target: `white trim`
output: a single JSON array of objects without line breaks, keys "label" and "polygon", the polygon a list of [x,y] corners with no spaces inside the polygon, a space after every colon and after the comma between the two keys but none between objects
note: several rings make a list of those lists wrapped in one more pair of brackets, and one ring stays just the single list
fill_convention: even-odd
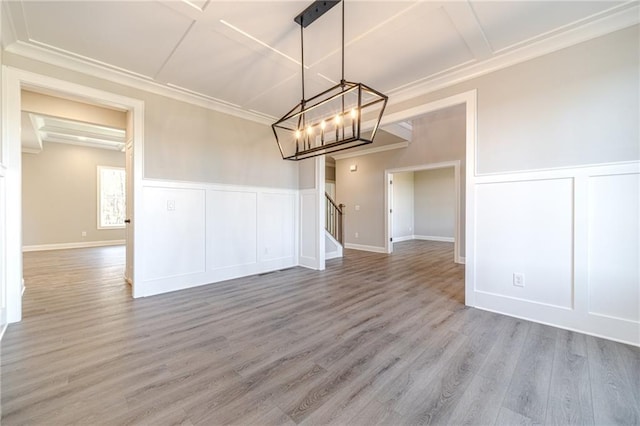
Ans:
[{"label": "white trim", "polygon": [[[404,101],[502,69],[593,39],[636,24],[640,21],[639,7],[637,2],[629,1],[610,9],[593,15],[556,31],[563,32],[546,34],[524,42],[500,50],[498,55],[483,61],[469,61],[459,66],[423,78],[403,86],[391,90],[387,93],[390,99],[388,108]],[[12,14],[8,14],[11,30],[10,40],[5,46],[5,51],[38,61],[40,61],[102,79],[182,101],[264,124],[270,125],[276,118],[254,111],[249,111],[224,101],[172,85],[159,83],[146,76],[141,75],[76,54],[52,47],[48,48],[31,43],[18,40]],[[394,121],[383,120],[386,125]]]},{"label": "white trim", "polygon": [[[443,242],[454,243],[456,238],[452,237],[431,236],[415,235],[409,235],[407,236],[397,237],[393,237],[393,243],[395,243],[413,240],[421,240],[430,241]],[[461,261],[456,263],[462,263]]]},{"label": "white trim", "polygon": [[126,240],[107,240],[103,241],[80,242],[72,243],[61,243],[49,244],[35,245],[23,246],[22,252],[26,252],[40,251],[57,250],[69,249],[86,248],[108,246],[125,245]]},{"label": "white trim", "polygon": [[476,175],[476,184],[525,181],[545,179],[558,179],[594,176],[613,174],[637,173],[640,169],[640,161],[628,161],[608,163],[595,163],[563,167],[539,169],[531,170],[484,174]]},{"label": "white trim", "polygon": [[[416,235],[414,235],[414,239],[418,240],[422,240],[439,242],[443,242],[454,243],[456,238],[452,237],[428,236]],[[459,263],[461,262],[456,262]]]},{"label": "white trim", "polygon": [[170,188],[191,189],[208,189],[221,191],[242,192],[247,192],[266,191],[272,193],[289,193],[292,191],[298,191],[294,188],[287,188],[277,187],[240,185],[236,184],[217,183],[194,181],[171,180],[171,181],[154,178],[143,178],[142,182],[145,187]]},{"label": "white trim", "polygon": [[[465,66],[458,67],[438,73],[402,87],[390,90],[388,94],[390,99],[387,108],[405,101],[494,72],[595,38],[638,24],[640,20],[640,7],[637,2],[629,1],[617,7],[618,11],[599,18],[599,14],[585,20],[580,25],[566,31],[532,43],[526,46],[511,46],[507,49],[512,49],[486,60],[478,62],[472,62]],[[384,124],[388,122],[383,119]],[[593,19],[587,23],[588,19]]]},{"label": "white trim", "polygon": [[367,149],[364,149],[352,152],[335,155],[333,155],[334,160],[339,160],[373,154],[392,150],[405,148],[409,146],[409,142],[401,142],[392,144],[375,147]]},{"label": "white trim", "polygon": [[[329,259],[339,258],[343,257],[343,248],[342,244],[339,243],[325,228],[324,232],[325,238],[329,238],[329,239],[337,248],[338,249],[334,251],[326,252],[325,256],[325,260],[331,260]],[[325,242],[325,250],[326,248],[326,240]]]},{"label": "white trim", "polygon": [[407,236],[397,237],[393,237],[394,243],[399,242],[410,241],[415,239],[415,236],[413,235],[409,235]]},{"label": "white trim", "polygon": [[0,341],[2,341],[2,339],[5,333],[8,326],[9,325],[5,323],[2,327],[0,331]]},{"label": "white trim", "polygon": [[6,48],[4,51],[71,70],[108,81],[185,102],[205,108],[267,125],[271,125],[277,118],[272,117],[252,111],[248,111],[221,100],[172,85],[155,82],[148,77],[139,75],[68,52],[51,50],[47,48],[31,44],[19,40]]},{"label": "white trim", "polygon": [[572,327],[547,321],[542,321],[528,316],[515,313],[510,313],[506,314],[500,310],[479,306],[475,308],[485,311],[496,313],[503,315],[507,315],[511,317],[525,320],[540,324],[547,325],[552,327],[575,332],[609,340],[638,347],[640,347],[636,342],[631,341],[598,333],[591,332],[577,327]]},{"label": "white trim", "polygon": [[351,249],[365,251],[378,253],[387,254],[386,248],[382,247],[366,245],[357,244],[345,243],[345,248],[347,249]]},{"label": "white trim", "polygon": [[[398,241],[391,241],[391,231],[392,225],[391,223],[392,217],[390,213],[391,193],[389,190],[391,176],[395,173],[412,172],[454,167],[455,210],[454,213],[455,217],[454,238],[453,236],[454,248],[454,263],[462,263],[460,259],[461,257],[459,244],[461,232],[460,205],[461,184],[460,179],[461,162],[459,160],[451,161],[390,169],[385,170],[385,176],[384,180],[385,184],[384,193],[385,207],[384,205],[385,227],[385,245],[386,253],[393,253],[393,243]],[[469,221],[465,215],[465,222]],[[467,119],[467,125],[469,124]]]}]

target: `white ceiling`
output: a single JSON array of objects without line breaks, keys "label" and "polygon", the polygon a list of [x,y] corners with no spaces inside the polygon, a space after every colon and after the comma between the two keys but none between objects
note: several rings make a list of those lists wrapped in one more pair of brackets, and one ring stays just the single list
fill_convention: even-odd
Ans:
[{"label": "white ceiling", "polygon": [[[293,20],[311,1],[115,1],[5,1],[11,37],[4,36],[6,50],[19,52],[27,46],[115,69],[150,82],[240,110],[278,118],[300,101],[300,28]],[[362,82],[387,94],[393,101],[394,95],[453,73],[476,73],[479,65],[536,48],[546,41],[559,44],[560,37],[588,27],[591,31],[600,24],[600,34],[638,23],[638,2],[606,1],[346,1],[346,80]],[[306,96],[327,88],[340,79],[340,7],[335,7],[305,30]],[[581,40],[574,36],[573,43]]]}]

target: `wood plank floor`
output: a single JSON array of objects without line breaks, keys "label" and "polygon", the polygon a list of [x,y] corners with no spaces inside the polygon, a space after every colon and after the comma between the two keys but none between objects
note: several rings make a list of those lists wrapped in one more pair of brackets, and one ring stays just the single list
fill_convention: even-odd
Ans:
[{"label": "wood plank floor", "polygon": [[3,425],[38,424],[258,425],[325,424],[349,425],[458,424],[640,424],[640,349],[479,310],[464,307],[464,267],[452,263],[452,244],[412,240],[397,244],[393,256],[347,250],[345,259],[331,260],[323,273],[296,268],[133,301],[122,277],[124,250],[120,247],[25,253],[24,321],[9,326],[1,346],[1,404]]}]

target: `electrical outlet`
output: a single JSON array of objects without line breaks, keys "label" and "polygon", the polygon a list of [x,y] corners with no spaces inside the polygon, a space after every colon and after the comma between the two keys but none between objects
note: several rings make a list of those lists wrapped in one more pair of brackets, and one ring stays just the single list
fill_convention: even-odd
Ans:
[{"label": "electrical outlet", "polygon": [[355,238],[359,238],[359,233],[357,232],[355,232]]},{"label": "electrical outlet", "polygon": [[87,232],[86,231],[82,231],[81,234],[82,237],[86,237],[87,236]]},{"label": "electrical outlet", "polygon": [[168,200],[167,203],[167,210],[170,211],[174,211],[175,209],[175,200]]},{"label": "electrical outlet", "polygon": [[520,287],[524,287],[525,283],[525,277],[524,273],[513,273],[513,285],[516,286]]},{"label": "electrical outlet", "polygon": [[355,205],[355,210],[358,211],[360,210],[360,205]]}]

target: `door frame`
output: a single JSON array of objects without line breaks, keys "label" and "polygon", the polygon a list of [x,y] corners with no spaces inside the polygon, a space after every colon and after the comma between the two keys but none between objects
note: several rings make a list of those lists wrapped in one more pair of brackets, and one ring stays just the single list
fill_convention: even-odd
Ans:
[{"label": "door frame", "polygon": [[[465,184],[465,252],[460,256],[464,258],[465,268],[465,304],[469,306],[475,306],[475,291],[474,287],[475,277],[475,191],[477,167],[476,147],[477,143],[477,88],[443,98],[432,100],[425,100],[422,104],[385,115],[380,122],[381,126],[415,118],[424,114],[449,107],[464,104],[466,113],[466,123]],[[387,107],[391,109],[396,105],[392,103]],[[385,192],[389,182],[385,181]],[[385,193],[385,203],[388,201]],[[384,227],[388,227],[387,221]]]},{"label": "door frame", "polygon": [[414,172],[450,168],[454,168],[454,188],[455,202],[454,213],[455,217],[454,236],[454,262],[462,264],[465,263],[460,254],[460,242],[461,230],[460,207],[461,182],[460,173],[461,164],[460,160],[427,164],[421,165],[390,169],[385,170],[385,247],[386,253],[393,253],[393,242],[391,241],[392,231],[392,215],[390,211],[393,201],[393,189],[390,181],[392,176],[397,173]]},{"label": "door frame", "polygon": [[[8,324],[22,320],[22,295],[24,291],[22,255],[22,176],[20,128],[21,124],[21,92],[22,88],[58,95],[67,96],[72,99],[126,110],[133,115],[133,170],[131,174],[133,181],[133,213],[132,222],[134,243],[138,238],[139,230],[135,225],[136,212],[140,212],[143,172],[144,120],[144,101],[89,87],[43,75],[3,65],[2,80],[2,118],[3,144],[2,155],[6,170],[6,187],[5,220],[6,231],[4,235],[6,263],[6,311]],[[131,244],[133,251],[132,293],[136,298],[136,259],[140,258],[135,244]]]}]

